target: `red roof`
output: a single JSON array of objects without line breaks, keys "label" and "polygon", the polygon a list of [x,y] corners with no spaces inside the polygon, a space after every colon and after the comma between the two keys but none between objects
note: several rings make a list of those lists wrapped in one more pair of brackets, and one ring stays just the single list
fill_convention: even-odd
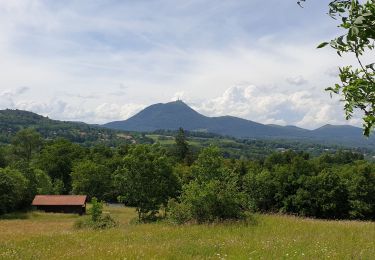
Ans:
[{"label": "red roof", "polygon": [[33,206],[53,206],[72,205],[85,205],[87,199],[87,195],[36,195],[32,203]]}]

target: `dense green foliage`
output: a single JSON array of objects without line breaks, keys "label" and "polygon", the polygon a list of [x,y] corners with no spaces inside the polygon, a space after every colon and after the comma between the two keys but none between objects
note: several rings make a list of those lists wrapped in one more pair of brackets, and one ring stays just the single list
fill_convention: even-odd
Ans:
[{"label": "dense green foliage", "polygon": [[176,149],[175,153],[177,157],[181,162],[184,161],[188,160],[189,152],[189,145],[186,138],[185,133],[185,131],[181,128],[179,128],[178,132],[175,138],[176,148]]},{"label": "dense green foliage", "polygon": [[0,168],[0,214],[2,214],[13,211],[19,209],[22,202],[26,193],[27,185],[28,187],[27,179],[19,171],[7,168],[3,169]]},{"label": "dense green foliage", "polygon": [[72,189],[73,193],[78,194],[84,194],[91,198],[95,196],[96,197],[101,200],[110,199],[110,195],[112,190],[112,177],[109,168],[104,165],[97,163],[93,161],[88,160],[84,161],[81,161],[75,164],[73,168],[71,173],[73,186]]},{"label": "dense green foliage", "polygon": [[[179,213],[174,211],[180,211],[182,207],[191,218],[199,223],[216,220],[233,219],[237,219],[241,217],[244,207],[242,197],[238,183],[239,176],[233,173],[230,168],[225,165],[224,159],[220,153],[219,149],[215,147],[208,147],[201,152],[198,158],[191,168],[193,179],[188,183],[183,186],[182,194],[179,198],[182,205],[172,204],[171,215],[176,222],[182,222],[181,218],[175,218]],[[188,217],[185,221],[191,220]]]},{"label": "dense green foliage", "polygon": [[[181,223],[191,221],[200,223],[230,219],[241,219],[248,211],[265,212],[279,212],[304,216],[333,219],[375,219],[375,164],[365,160],[362,154],[340,150],[315,156],[305,152],[298,152],[284,149],[259,159],[229,158],[219,147],[209,146],[204,148],[190,149],[191,161],[182,160],[181,154],[177,148],[180,144],[177,137],[176,143],[166,147],[156,144],[151,145],[141,144],[122,145],[115,148],[102,145],[86,147],[61,139],[50,141],[43,140],[21,157],[18,142],[1,148],[0,187],[1,214],[16,210],[27,209],[36,194],[87,194],[90,199],[95,197],[108,202],[120,201],[126,205],[135,206],[141,221],[155,219],[161,216],[160,210],[166,208],[165,212],[174,222]],[[31,143],[37,135],[34,130],[21,131],[26,144]]]},{"label": "dense green foliage", "polygon": [[173,174],[171,165],[168,161],[164,149],[157,145],[148,146],[146,145],[139,145],[131,148],[125,157],[122,165],[115,173],[115,183],[119,193],[119,199],[126,204],[134,205],[137,209],[139,220],[153,218],[159,209],[161,205],[166,205],[169,199],[176,196],[179,184],[175,175]]},{"label": "dense green foliage", "polygon": [[[291,152],[281,154],[276,154],[267,158],[263,166],[249,171],[244,180],[244,189],[249,195],[249,204],[254,210],[261,211],[278,211],[306,216],[322,218],[361,218],[368,219],[374,218],[375,202],[375,196],[371,193],[375,184],[375,171],[374,164],[359,160],[357,155],[346,153],[339,153],[336,155],[326,155],[310,160],[304,155]],[[356,200],[359,194],[363,195],[360,200]]]}]

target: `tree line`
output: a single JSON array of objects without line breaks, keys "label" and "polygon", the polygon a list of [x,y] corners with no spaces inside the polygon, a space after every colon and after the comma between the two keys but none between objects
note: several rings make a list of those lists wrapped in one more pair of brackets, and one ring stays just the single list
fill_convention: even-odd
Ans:
[{"label": "tree line", "polygon": [[195,222],[201,223],[229,219],[243,219],[248,212],[281,213],[328,219],[375,219],[375,164],[364,160],[362,154],[345,151],[339,151],[334,154],[324,154],[318,157],[311,157],[308,153],[289,151],[273,153],[263,159],[246,160],[225,158],[218,147],[210,146],[198,151],[191,150],[186,140],[184,130],[180,129],[175,138],[175,145],[166,148],[158,144],[127,144],[111,147],[100,145],[85,147],[63,139],[45,140],[33,129],[25,129],[18,132],[10,145],[0,147],[0,214],[29,208],[32,200],[36,194],[86,194],[90,198],[97,198],[102,201],[123,203],[128,206],[135,207],[140,221],[153,220],[164,215],[176,223]]}]

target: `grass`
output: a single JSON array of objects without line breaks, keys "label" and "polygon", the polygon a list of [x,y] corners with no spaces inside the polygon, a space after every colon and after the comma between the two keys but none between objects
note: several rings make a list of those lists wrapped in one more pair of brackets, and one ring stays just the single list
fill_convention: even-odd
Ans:
[{"label": "grass", "polygon": [[83,230],[77,230],[73,228],[73,223],[81,217],[75,215],[53,214],[34,212],[30,213],[25,217],[0,220],[0,259],[144,259],[254,259],[319,259],[323,258],[342,259],[374,259],[375,253],[375,223],[371,222],[339,221],[328,221],[305,219],[287,216],[269,215],[256,215],[257,225],[247,225],[240,223],[229,223],[205,225],[193,225],[177,226],[163,222],[147,224],[132,224],[136,215],[134,209],[128,208],[106,207],[104,211],[109,211],[114,218],[118,220],[120,224],[118,228],[103,231]]}]

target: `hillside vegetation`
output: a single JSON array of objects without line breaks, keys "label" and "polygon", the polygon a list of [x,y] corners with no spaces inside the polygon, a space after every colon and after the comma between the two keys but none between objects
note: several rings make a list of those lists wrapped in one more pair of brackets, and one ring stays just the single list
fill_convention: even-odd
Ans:
[{"label": "hillside vegetation", "polygon": [[[323,144],[319,144],[319,142],[307,141],[298,141],[286,139],[279,139],[267,140],[263,139],[259,140],[255,139],[239,139],[227,136],[222,136],[217,134],[186,131],[187,140],[192,150],[197,152],[203,148],[213,145],[218,147],[223,151],[223,155],[228,158],[257,159],[263,159],[274,152],[284,152],[288,150],[292,150],[298,152],[308,152],[311,156],[315,157],[325,153],[334,153],[341,150],[351,151],[364,154],[366,159],[370,160],[374,160],[375,152],[375,147],[371,148],[355,148],[346,146]],[[175,143],[175,136],[179,131],[175,131],[158,130],[151,133],[146,133],[147,139],[151,139],[154,143],[159,143],[168,148],[172,148]]]},{"label": "hillside vegetation", "polygon": [[233,222],[217,224],[191,225],[176,226],[165,222],[142,224],[134,224],[133,220],[136,216],[133,208],[106,207],[104,210],[110,213],[120,224],[118,228],[103,231],[83,230],[77,230],[73,228],[74,221],[83,217],[73,215],[51,214],[35,212],[20,216],[16,219],[0,220],[0,259],[154,259],[306,259],[319,259],[323,258],[338,259],[372,259],[375,254],[375,223],[350,221],[325,221],[275,215],[256,215],[254,223],[245,224]]},{"label": "hillside vegetation", "polygon": [[143,135],[134,133],[131,134],[123,131],[119,131],[108,129],[98,126],[77,122],[73,122],[53,120],[31,112],[19,110],[0,110],[0,144],[2,143],[6,144],[11,142],[11,140],[19,130],[27,128],[33,128],[39,132],[43,137],[50,140],[58,138],[64,138],[73,142],[83,144],[85,145],[104,144],[113,146],[121,144],[148,141],[141,139]]},{"label": "hillside vegetation", "polygon": [[375,163],[364,160],[363,154],[347,151],[338,151],[334,153],[325,153],[317,157],[311,157],[309,153],[289,150],[273,153],[261,159],[244,159],[226,158],[220,148],[212,145],[198,151],[193,150],[181,128],[175,138],[175,144],[165,147],[159,144],[135,144],[121,145],[114,148],[102,145],[86,147],[61,139],[46,142],[34,129],[25,129],[18,132],[10,145],[0,147],[0,214],[8,213],[16,210],[28,209],[35,194],[86,194],[90,199],[95,197],[103,201],[117,202],[136,207],[140,222],[156,220],[158,213],[163,209],[168,209],[172,220],[177,223],[195,222],[200,223],[231,219],[243,219],[249,211],[256,212],[279,212],[304,216],[331,219],[375,219]]},{"label": "hillside vegetation", "polygon": [[[150,133],[130,132],[119,130],[114,130],[84,123],[53,120],[28,111],[16,110],[0,110],[0,144],[7,144],[11,143],[12,139],[19,130],[29,128],[33,128],[47,140],[55,140],[59,138],[63,138],[75,143],[87,146],[104,145],[114,147],[125,144],[140,143],[153,143],[158,142],[165,146],[171,146],[174,142],[174,137],[178,131],[158,130]],[[314,141],[302,140],[274,139],[270,140],[238,139],[228,136],[222,136],[218,134],[199,132],[192,132],[188,131],[187,135],[189,143],[196,152],[205,147],[212,145],[216,145],[222,149],[225,157],[238,158],[257,159],[265,157],[273,152],[291,149],[295,151],[307,151],[314,156],[316,156],[328,151],[333,152],[342,149],[350,150],[366,154],[367,158],[371,158],[375,153],[375,148],[356,148],[336,145],[320,144]]]}]

